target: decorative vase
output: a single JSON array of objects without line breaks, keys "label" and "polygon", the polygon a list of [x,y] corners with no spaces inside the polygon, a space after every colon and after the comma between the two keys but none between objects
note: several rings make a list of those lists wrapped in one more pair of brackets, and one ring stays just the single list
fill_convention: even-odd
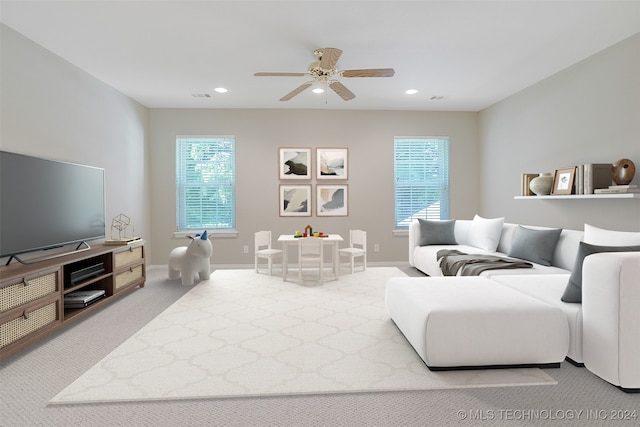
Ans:
[{"label": "decorative vase", "polygon": [[629,159],[620,159],[612,164],[611,175],[613,182],[617,185],[627,185],[632,181],[635,174],[635,166],[633,162]]},{"label": "decorative vase", "polygon": [[544,195],[550,195],[553,181],[553,175],[550,173],[540,173],[538,177],[532,179],[530,183],[530,190],[535,194],[539,196]]}]

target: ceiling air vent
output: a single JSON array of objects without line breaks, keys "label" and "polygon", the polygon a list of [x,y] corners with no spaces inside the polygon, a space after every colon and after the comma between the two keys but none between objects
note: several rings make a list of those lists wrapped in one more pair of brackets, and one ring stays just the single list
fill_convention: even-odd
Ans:
[{"label": "ceiling air vent", "polygon": [[191,96],[195,98],[211,98],[211,94],[205,93],[195,93],[191,95]]}]

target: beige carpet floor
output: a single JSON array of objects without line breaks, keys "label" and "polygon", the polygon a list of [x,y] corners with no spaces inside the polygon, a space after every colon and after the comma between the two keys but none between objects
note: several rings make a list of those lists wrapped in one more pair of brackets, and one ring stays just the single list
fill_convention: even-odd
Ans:
[{"label": "beige carpet floor", "polygon": [[209,280],[200,283],[52,399],[53,404],[164,400],[335,393],[543,385],[553,385],[557,382],[539,369],[513,369],[430,372],[390,319],[384,307],[384,289],[388,278],[405,275],[396,267],[375,267],[322,284],[301,285],[248,270],[216,270]]}]

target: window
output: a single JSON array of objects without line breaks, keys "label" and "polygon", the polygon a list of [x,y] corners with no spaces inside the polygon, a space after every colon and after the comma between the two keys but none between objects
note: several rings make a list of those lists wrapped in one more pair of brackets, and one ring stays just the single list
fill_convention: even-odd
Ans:
[{"label": "window", "polygon": [[200,230],[226,230],[233,231],[235,227],[235,137],[177,137],[176,142],[177,216],[177,231]]},{"label": "window", "polygon": [[394,138],[395,217],[395,229],[407,229],[410,223],[414,218],[435,219],[449,219],[449,139],[445,138]]}]

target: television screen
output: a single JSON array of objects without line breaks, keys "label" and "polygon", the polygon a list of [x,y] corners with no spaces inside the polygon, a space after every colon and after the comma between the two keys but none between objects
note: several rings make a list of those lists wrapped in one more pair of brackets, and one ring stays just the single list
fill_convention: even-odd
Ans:
[{"label": "television screen", "polygon": [[0,258],[38,250],[48,249],[69,244],[84,242],[105,237],[105,210],[104,169],[57,161],[43,159],[4,151],[0,151]]}]

